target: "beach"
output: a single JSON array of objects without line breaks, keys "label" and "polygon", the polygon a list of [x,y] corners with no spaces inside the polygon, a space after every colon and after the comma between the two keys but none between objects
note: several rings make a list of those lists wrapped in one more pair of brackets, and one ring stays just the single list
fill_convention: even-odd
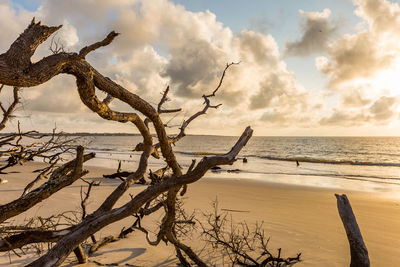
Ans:
[{"label": "beach", "polygon": [[[398,261],[398,253],[397,249],[400,245],[400,199],[384,193],[304,186],[261,181],[256,179],[231,178],[204,178],[190,185],[184,199],[186,212],[190,213],[194,210],[200,215],[202,211],[212,211],[212,203],[217,197],[220,209],[231,211],[234,222],[240,222],[244,220],[251,226],[257,221],[262,222],[266,235],[271,238],[269,244],[271,251],[282,248],[283,256],[295,256],[300,252],[302,261],[295,266],[347,266],[350,261],[349,247],[344,229],[337,211],[334,193],[347,194],[352,206],[369,252],[371,266],[395,266]],[[136,231],[128,237],[103,247],[90,258],[90,262],[81,266],[98,266],[98,263],[107,264],[117,263],[121,265],[130,264],[136,266],[176,266],[174,246],[162,244],[156,247],[148,246],[143,233]],[[26,212],[10,220],[16,223],[32,216],[47,216],[67,210],[78,210],[80,203],[80,186],[86,186],[84,182],[78,181],[65,188]],[[9,169],[10,173],[2,176],[9,182],[0,186],[2,204],[17,198],[22,192],[23,186],[35,176],[30,172],[42,165],[39,163],[31,163]],[[101,185],[94,188],[88,203],[88,212],[93,211],[120,181],[100,178],[103,173],[111,173],[115,170],[99,167],[87,167],[90,171],[85,179],[102,181]],[[33,260],[38,256],[27,253],[20,258],[12,254],[1,253],[0,266],[20,266]],[[133,218],[128,218],[104,229],[95,235],[98,239],[110,235],[118,235],[122,227],[132,225]],[[155,231],[162,212],[143,220],[143,225]],[[117,204],[118,206],[130,199],[129,193],[135,194],[144,188],[141,184],[132,187]],[[198,252],[203,248],[203,243],[197,240],[184,240]],[[73,266],[77,262],[73,254],[66,260],[65,265]],[[200,255],[207,259],[209,253],[205,249]],[[219,262],[214,258],[210,262]]]}]

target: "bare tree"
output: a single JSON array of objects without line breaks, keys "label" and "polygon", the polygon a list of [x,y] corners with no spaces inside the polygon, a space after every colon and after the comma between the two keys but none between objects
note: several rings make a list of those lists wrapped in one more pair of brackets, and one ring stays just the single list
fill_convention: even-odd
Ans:
[{"label": "bare tree", "polygon": [[[228,63],[216,88],[210,95],[203,95],[204,107],[181,124],[179,135],[169,136],[160,115],[164,113],[180,112],[180,109],[163,109],[162,105],[167,101],[168,87],[164,92],[157,108],[100,73],[85,60],[87,54],[112,42],[119,34],[113,31],[103,40],[83,48],[77,53],[67,53],[62,49],[55,48],[52,54],[34,63],[31,62],[31,58],[38,46],[63,26],[50,27],[37,23],[33,19],[29,26],[17,39],[6,52],[0,55],[0,84],[14,87],[16,103],[18,103],[18,88],[23,87],[28,88],[43,84],[59,74],[68,74],[75,77],[80,98],[87,107],[104,119],[124,123],[133,123],[143,137],[143,141],[136,145],[136,150],[141,152],[140,160],[136,170],[125,177],[124,181],[105,199],[98,209],[92,213],[82,217],[80,222],[60,229],[33,229],[1,236],[0,251],[9,251],[29,244],[41,242],[56,242],[43,256],[33,262],[28,266],[59,266],[71,252],[75,252],[80,262],[86,261],[80,246],[90,236],[94,242],[93,235],[104,227],[131,215],[144,216],[162,208],[165,214],[155,240],[149,242],[155,246],[161,241],[169,242],[174,245],[181,262],[187,262],[186,257],[199,266],[206,266],[205,262],[189,247],[181,242],[177,237],[176,229],[177,215],[177,198],[185,193],[187,185],[200,180],[209,169],[218,165],[231,164],[235,161],[238,154],[252,136],[253,130],[248,126],[228,153],[222,155],[205,157],[198,163],[193,163],[187,172],[183,173],[170,144],[178,142],[184,136],[187,126],[195,119],[204,114],[211,108],[217,108],[221,105],[212,105],[210,100],[220,89],[227,69],[236,63]],[[0,223],[20,214],[61,189],[71,184],[87,173],[83,168],[83,162],[93,158],[93,154],[84,154],[84,147],[78,147],[75,159],[51,171],[49,179],[39,187],[29,192],[29,185],[20,198],[0,206]],[[134,197],[119,208],[114,208],[115,204],[133,183],[141,179],[147,171],[149,156],[163,159],[171,173],[161,175]],[[132,112],[120,112],[112,109],[108,106],[115,98],[127,104],[132,108]],[[148,123],[152,123],[159,143],[154,144]],[[108,94],[104,100],[100,100],[96,95],[96,89]],[[5,118],[9,118],[14,108],[11,104],[11,112],[2,107]],[[86,196],[82,198],[82,208],[85,208],[85,200],[89,195],[89,190]],[[159,202],[158,197],[165,193],[164,199]]]}]

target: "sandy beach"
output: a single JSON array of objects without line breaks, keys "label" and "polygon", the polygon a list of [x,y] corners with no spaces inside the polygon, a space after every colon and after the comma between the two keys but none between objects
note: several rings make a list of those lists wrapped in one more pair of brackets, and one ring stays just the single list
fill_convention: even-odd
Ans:
[{"label": "sandy beach", "polygon": [[[217,198],[221,209],[234,210],[231,214],[235,222],[246,221],[250,226],[262,221],[266,234],[271,237],[270,244],[271,251],[281,247],[284,256],[295,256],[298,252],[302,253],[302,261],[294,266],[347,266],[350,261],[349,249],[344,229],[337,211],[335,193],[346,193],[350,200],[368,249],[372,266],[395,266],[398,262],[398,248],[400,244],[400,200],[382,194],[287,185],[240,179],[223,179],[205,178],[189,186],[185,199],[186,211],[211,211],[211,202]],[[103,247],[90,258],[90,262],[81,266],[98,266],[94,261],[104,264],[118,263],[122,266],[128,264],[139,266],[176,266],[174,246],[161,244],[157,248],[147,245],[143,233],[135,232],[127,238]],[[32,216],[47,216],[67,210],[79,209],[80,199],[80,188],[84,183],[80,181],[60,191],[27,212],[11,220],[16,223]],[[12,173],[1,176],[9,182],[0,186],[1,203],[7,203],[20,195],[24,186],[34,175],[30,172],[39,166],[39,163],[31,163],[27,165],[15,167],[9,170]],[[88,205],[89,211],[94,210],[109,192],[117,185],[120,181],[98,178],[104,173],[113,173],[111,169],[89,167],[90,173],[85,177],[89,180],[101,180],[102,184],[94,189]],[[20,266],[33,260],[37,256],[30,254],[24,255],[20,258],[10,253],[1,253],[0,266]],[[95,235],[99,239],[110,234],[117,235],[123,226],[129,226],[132,222],[132,218],[128,218],[104,229]],[[156,221],[163,215],[159,213],[144,220],[143,224],[150,229],[157,229]],[[197,250],[202,249],[202,243],[198,240],[186,241]],[[64,264],[72,266],[77,262],[72,254]],[[143,189],[143,186],[133,186],[129,193],[134,194]],[[131,197],[126,193],[119,205]],[[200,254],[207,258],[207,251]]]}]

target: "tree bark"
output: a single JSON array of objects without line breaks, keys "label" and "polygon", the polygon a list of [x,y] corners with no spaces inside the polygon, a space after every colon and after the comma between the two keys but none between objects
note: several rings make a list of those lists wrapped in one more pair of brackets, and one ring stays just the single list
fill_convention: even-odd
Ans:
[{"label": "tree bark", "polygon": [[87,263],[87,257],[81,245],[79,245],[74,249],[74,253],[76,256],[79,264]]},{"label": "tree bark", "polygon": [[[37,23],[33,20],[29,26],[17,39],[6,53],[0,55],[0,83],[16,87],[30,87],[42,84],[61,73],[69,74],[75,77],[79,95],[83,103],[91,110],[103,118],[124,123],[129,122],[134,124],[143,136],[142,153],[138,169],[133,173],[111,193],[99,208],[77,225],[52,248],[43,256],[28,266],[59,266],[74,249],[91,235],[109,224],[122,219],[135,213],[144,205],[157,198],[160,194],[168,191],[166,222],[162,226],[160,234],[164,238],[171,229],[172,223],[175,219],[175,206],[176,196],[181,187],[198,180],[212,167],[219,165],[232,164],[240,151],[246,144],[252,135],[253,130],[248,126],[230,152],[224,155],[205,158],[183,175],[172,149],[171,144],[184,136],[184,130],[191,121],[203,114],[210,108],[216,108],[221,105],[212,106],[208,97],[213,97],[220,87],[227,68],[234,63],[228,64],[224,71],[218,86],[211,95],[203,95],[206,106],[183,123],[180,134],[175,138],[170,138],[167,134],[163,123],[157,110],[150,104],[108,78],[102,75],[85,60],[86,55],[96,49],[110,44],[118,34],[112,31],[104,40],[83,48],[79,53],[66,53],[62,51],[46,57],[35,63],[31,63],[31,57],[40,44],[62,26],[50,27]],[[112,209],[116,202],[127,190],[134,181],[141,178],[147,169],[147,162],[150,155],[158,156],[157,148],[160,148],[163,158],[173,173],[173,177],[161,181],[157,184],[150,186],[138,194],[130,201],[121,207]],[[34,205],[46,197],[49,192],[53,193],[77,179],[76,176],[81,174],[82,163],[68,177],[59,182],[49,179],[50,183],[61,183],[58,188],[48,183],[24,196],[23,198],[39,200]],[[146,117],[145,122],[135,113],[113,111],[108,105],[113,98],[118,99],[127,104],[133,109],[141,113]],[[154,145],[147,121],[152,121],[159,144]],[[158,107],[159,112],[173,112],[178,110],[164,110],[160,107],[167,99],[167,89]],[[107,98],[102,101],[96,96],[96,88],[107,94]],[[31,205],[22,199],[6,208],[11,215],[9,207],[15,207],[23,203]],[[183,251],[196,262],[189,250],[182,246]],[[9,218],[7,214],[2,220]]]},{"label": "tree bark", "polygon": [[[69,166],[68,171],[72,171],[69,174],[55,171],[48,181],[41,186],[25,195],[9,203],[0,206],[0,223],[29,209],[58,191],[67,186],[71,184],[84,175],[86,172],[82,170],[82,163],[94,157],[94,152],[83,156],[83,147],[79,147],[78,150],[77,159],[70,162],[59,168],[64,170],[65,166]],[[72,169],[71,163],[75,164]],[[55,174],[61,174],[59,175],[53,175]]]}]

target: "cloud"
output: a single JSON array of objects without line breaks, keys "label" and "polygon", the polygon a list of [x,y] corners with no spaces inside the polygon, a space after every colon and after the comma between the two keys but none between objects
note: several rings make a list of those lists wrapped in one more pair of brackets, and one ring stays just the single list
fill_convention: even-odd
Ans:
[{"label": "cloud", "polygon": [[346,107],[362,107],[370,103],[372,101],[364,95],[363,90],[365,88],[351,88],[345,93],[344,94],[342,98],[343,100],[343,106]]},{"label": "cloud", "polygon": [[240,54],[241,59],[245,62],[253,62],[259,65],[264,66],[268,66],[269,68],[273,68],[277,67],[280,62],[278,46],[274,38],[270,35],[265,35],[251,31],[242,31],[237,39],[237,43]]},{"label": "cloud", "polygon": [[399,33],[400,17],[400,8],[398,3],[392,3],[386,0],[356,0],[356,3],[360,6],[356,9],[355,14],[366,20],[369,24],[372,30],[372,31],[381,33],[394,32]]},{"label": "cloud", "polygon": [[2,0],[4,1],[0,1],[0,36],[2,36],[0,39],[0,51],[4,51],[8,49],[12,41],[16,39],[29,23],[33,16],[31,12],[26,11],[17,6],[13,6],[12,2]]},{"label": "cloud", "polygon": [[203,40],[192,40],[191,44],[187,44],[187,46],[178,47],[170,50],[172,56],[162,75],[171,79],[172,85],[174,85],[178,88],[177,95],[185,97],[198,97],[205,93],[199,90],[200,85],[207,88],[206,84],[209,84],[216,79],[216,72],[222,70],[224,65],[227,61],[226,54],[209,43]]},{"label": "cloud", "polygon": [[[175,5],[167,1],[158,0],[156,9],[154,3],[143,2],[122,12],[112,24],[116,26],[120,32],[129,31],[135,34],[127,35],[122,34],[115,46],[114,52],[117,56],[117,66],[123,66],[132,71],[125,71],[118,67],[120,71],[116,71],[119,80],[136,88],[141,95],[146,91],[150,98],[156,86],[150,87],[138,82],[138,78],[142,75],[142,79],[157,81],[163,86],[158,86],[155,96],[159,97],[158,93],[166,83],[170,83],[172,99],[176,98],[178,103],[193,103],[199,100],[202,94],[212,92],[218,83],[226,63],[233,61],[241,61],[241,65],[231,67],[228,71],[221,89],[215,101],[238,111],[244,109],[262,110],[269,107],[283,106],[287,107],[287,113],[294,117],[299,112],[291,112],[289,107],[299,107],[308,101],[303,88],[298,84],[294,75],[287,70],[286,65],[282,60],[277,44],[272,36],[250,31],[243,31],[236,35],[229,29],[216,20],[215,14],[208,11],[195,13],[187,11],[181,6]],[[138,64],[130,64],[130,54],[146,45],[158,48],[155,53],[161,52],[163,60],[155,62],[148,57],[149,65],[156,71],[150,76],[141,72],[140,63],[145,62],[145,57],[141,58]],[[160,77],[156,74],[161,68]],[[125,75],[131,72],[136,75]],[[273,100],[269,102],[269,94]],[[159,100],[152,98],[154,103]],[[180,98],[187,99],[182,102]]]},{"label": "cloud", "polygon": [[397,78],[400,72],[400,60],[398,42],[400,35],[400,8],[398,4],[383,0],[357,0],[355,14],[364,20],[358,26],[354,33],[346,34],[328,44],[328,57],[317,57],[315,61],[317,69],[328,77],[327,88],[339,99],[338,104],[329,116],[325,116],[319,120],[321,125],[338,125],[347,126],[368,124],[369,125],[379,125],[388,124],[396,117],[399,98],[397,97],[398,91]]},{"label": "cloud", "polygon": [[299,117],[307,113],[307,109],[311,106],[308,95],[304,88],[298,83],[294,74],[288,71],[285,62],[282,61],[277,43],[271,35],[265,35],[251,31],[243,31],[235,38],[236,48],[239,52],[239,56],[246,64],[243,69],[249,68],[251,73],[246,73],[240,76],[235,76],[236,80],[240,80],[244,77],[249,77],[249,82],[246,91],[249,96],[248,103],[248,108],[253,112],[260,112],[259,118],[265,123],[284,125],[289,122],[299,122]]},{"label": "cloud", "polygon": [[75,79],[71,76],[67,75],[59,75],[44,84],[33,88],[24,88],[22,94],[24,100],[23,102],[25,110],[34,111],[38,111],[56,113],[79,113],[83,111],[89,111],[82,103],[77,92]]},{"label": "cloud", "polygon": [[353,126],[358,126],[367,124],[377,125],[381,125],[389,122],[397,115],[396,109],[399,105],[398,101],[398,96],[390,97],[386,96],[382,96],[379,98],[370,105],[363,108],[343,108],[335,109],[333,113],[329,116],[325,117],[320,120],[320,125],[330,125]]},{"label": "cloud", "polygon": [[123,56],[115,55],[115,61],[103,71],[117,82],[120,83],[132,92],[142,96],[146,99],[156,92],[162,91],[168,83],[168,79],[162,78],[161,73],[167,64],[167,60],[161,56],[150,46],[144,46],[144,47],[132,50],[129,54],[125,52]]},{"label": "cloud", "polygon": [[321,12],[306,12],[300,9],[299,12],[302,17],[301,32],[301,36],[299,40],[286,43],[284,54],[288,56],[305,56],[309,55],[313,53],[322,52],[326,50],[331,37],[335,34],[337,30],[337,26],[330,20],[331,11],[329,9],[325,9]]},{"label": "cloud", "polygon": [[335,109],[333,113],[329,116],[328,117],[324,117],[320,120],[320,124],[323,125],[330,125],[351,126],[359,126],[364,124],[370,120],[370,118],[366,115],[360,112],[355,114],[354,113],[349,111],[350,110],[344,111]]},{"label": "cloud", "polygon": [[397,3],[391,3],[386,0],[357,0],[358,8],[354,12],[368,23],[367,27],[362,28],[353,34],[345,34],[340,38],[329,44],[328,51],[329,59],[325,57],[320,57],[316,59],[316,65],[318,69],[329,77],[329,88],[336,89],[345,83],[350,83],[357,79],[373,79],[376,74],[383,70],[388,69],[392,66],[399,54],[398,39],[400,36],[400,9]]},{"label": "cloud", "polygon": [[383,121],[387,121],[394,117],[395,113],[395,108],[398,104],[396,100],[397,100],[397,97],[389,97],[383,96],[376,100],[372,105],[369,110],[372,115],[372,118],[376,121],[380,122]]},{"label": "cloud", "polygon": [[364,31],[354,35],[346,35],[336,41],[330,46],[329,51],[330,61],[324,57],[317,58],[317,68],[323,73],[329,76],[330,80],[329,85],[330,88],[335,88],[346,82],[350,82],[355,79],[366,78],[372,77],[380,70],[389,68],[395,58],[393,54],[393,50],[386,50],[381,48],[377,43],[379,39],[368,31]]},{"label": "cloud", "polygon": [[[166,0],[143,1],[139,0],[93,1],[77,1],[45,0],[37,11],[28,13],[26,21],[19,17],[19,13],[14,13],[11,19],[24,22],[10,30],[16,37],[26,26],[33,14],[49,25],[65,24],[55,39],[59,38],[69,51],[77,51],[83,46],[103,39],[111,29],[121,33],[110,46],[99,49],[88,56],[88,61],[102,73],[153,104],[157,104],[160,98],[160,93],[167,85],[171,85],[170,97],[173,101],[169,103],[170,107],[183,107],[184,111],[173,121],[179,123],[185,118],[202,108],[201,95],[212,92],[216,87],[227,62],[242,61],[239,65],[232,66],[226,74],[224,82],[217,95],[212,101],[216,104],[223,103],[222,109],[208,111],[213,116],[207,116],[207,124],[222,127],[219,133],[226,130],[229,125],[234,129],[253,122],[261,127],[266,125],[311,124],[316,120],[311,112],[316,106],[321,107],[323,99],[313,97],[297,80],[295,74],[289,71],[287,67],[274,37],[268,34],[246,30],[236,34],[217,20],[216,15],[209,11],[199,12],[190,12],[183,7]],[[26,113],[41,114],[39,119],[31,119],[35,123],[40,122],[42,127],[53,127],[52,119],[60,126],[65,119],[65,129],[76,129],[69,124],[84,123],[92,129],[104,129],[93,125],[96,123],[87,118],[97,117],[81,104],[73,77],[60,76],[42,86],[24,90]],[[111,103],[112,108],[123,111],[133,111],[130,107],[116,100]],[[37,60],[48,53],[48,44],[44,44],[36,55]],[[303,13],[310,21],[313,16],[330,16],[323,13]],[[126,130],[128,126],[112,126],[113,131]],[[199,122],[190,126],[196,129],[204,128],[204,124]],[[11,11],[16,9],[7,4]],[[101,124],[102,120],[92,119]],[[4,26],[7,22],[1,22],[0,26]],[[104,122],[108,130],[110,124]]]},{"label": "cloud", "polygon": [[69,49],[73,47],[79,42],[79,38],[77,33],[77,29],[66,20],[64,20],[62,24],[63,26],[57,33],[54,38],[58,41],[63,45],[65,49]]}]

